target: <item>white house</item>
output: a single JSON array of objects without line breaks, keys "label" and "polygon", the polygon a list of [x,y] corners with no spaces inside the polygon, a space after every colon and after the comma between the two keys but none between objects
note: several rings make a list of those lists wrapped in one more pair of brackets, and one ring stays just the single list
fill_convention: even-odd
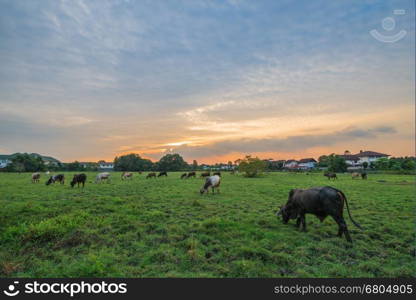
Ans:
[{"label": "white house", "polygon": [[298,167],[298,161],[294,160],[286,160],[284,164],[284,168],[286,168],[293,169]]},{"label": "white house", "polygon": [[361,167],[360,158],[355,155],[347,154],[343,154],[345,155],[339,155],[344,158],[348,166],[353,167]]},{"label": "white house", "polygon": [[315,159],[311,158],[307,158],[299,160],[298,165],[299,168],[302,169],[311,169],[316,167],[317,161]]},{"label": "white house", "polygon": [[374,162],[383,157],[387,158],[391,155],[376,152],[372,151],[364,151],[360,150],[360,152],[356,154],[350,154],[349,152],[345,152],[343,155],[339,155],[339,156],[344,158],[348,166],[348,170],[354,170],[361,169],[364,162],[369,163]]},{"label": "white house", "polygon": [[374,162],[381,158],[387,158],[391,155],[376,152],[372,151],[364,151],[360,150],[360,153],[356,154],[355,156],[359,158],[359,163],[361,164],[365,162],[366,162],[369,164],[372,162]]},{"label": "white house", "polygon": [[5,167],[9,164],[11,163],[10,155],[0,155],[0,168],[4,168]]},{"label": "white house", "polygon": [[105,170],[110,171],[114,169],[114,163],[110,162],[100,161],[98,163],[98,168],[102,170]]}]

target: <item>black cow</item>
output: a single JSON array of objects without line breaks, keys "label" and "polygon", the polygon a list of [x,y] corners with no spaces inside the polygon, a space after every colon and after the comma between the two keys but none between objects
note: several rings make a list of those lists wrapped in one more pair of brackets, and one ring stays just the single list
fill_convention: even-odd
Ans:
[{"label": "black cow", "polygon": [[59,174],[57,175],[51,176],[47,182],[46,181],[46,185],[50,185],[51,183],[60,182],[60,184],[64,184],[65,178],[63,174]]},{"label": "black cow", "polygon": [[193,172],[188,172],[187,177],[187,178],[194,177],[195,179],[196,175],[196,172],[192,171]]},{"label": "black cow", "polygon": [[313,214],[319,218],[321,222],[328,216],[331,216],[339,226],[338,236],[341,237],[343,233],[347,241],[352,242],[347,226],[343,217],[343,211],[344,203],[345,201],[349,217],[354,225],[361,229],[361,226],[352,219],[347,200],[343,192],[337,189],[328,186],[324,187],[317,187],[304,190],[302,189],[292,189],[289,194],[289,198],[285,206],[282,207],[277,214],[277,216],[281,215],[284,224],[287,224],[290,219],[297,219],[296,225],[298,228],[302,222],[303,231],[306,231],[305,213]]},{"label": "black cow", "polygon": [[324,173],[324,176],[328,178],[329,181],[332,177],[335,181],[335,179],[338,179],[336,173],[328,172]]},{"label": "black cow", "polygon": [[361,174],[361,178],[363,179],[367,179],[367,173],[366,172],[362,172]]},{"label": "black cow", "polygon": [[210,172],[203,172],[205,173],[201,173],[200,177],[209,177],[210,176]]},{"label": "black cow", "polygon": [[168,176],[167,172],[163,171],[161,173],[160,171],[157,177],[165,176],[166,178]]},{"label": "black cow", "polygon": [[70,184],[73,189],[76,183],[78,188],[80,184],[81,182],[83,189],[85,185],[85,182],[87,178],[86,174],[82,173],[80,174],[75,174]]},{"label": "black cow", "polygon": [[187,173],[183,173],[180,178],[181,179],[183,179],[187,177]]}]

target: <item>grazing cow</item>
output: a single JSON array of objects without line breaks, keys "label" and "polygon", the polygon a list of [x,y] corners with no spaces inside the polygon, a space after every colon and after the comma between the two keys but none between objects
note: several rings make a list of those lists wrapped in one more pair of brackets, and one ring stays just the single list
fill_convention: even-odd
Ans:
[{"label": "grazing cow", "polygon": [[328,178],[329,181],[332,177],[335,181],[335,179],[338,179],[336,173],[328,172],[324,173],[324,176]]},{"label": "grazing cow", "polygon": [[183,173],[180,178],[181,179],[183,179],[187,177],[187,173]]},{"label": "grazing cow", "polygon": [[156,173],[154,172],[149,173],[147,174],[146,179],[154,177],[155,179],[156,177]]},{"label": "grazing cow", "polygon": [[277,216],[281,215],[283,223],[287,224],[290,219],[297,219],[296,226],[299,227],[301,223],[304,231],[306,231],[305,213],[313,214],[319,218],[321,222],[328,216],[331,216],[339,226],[338,235],[341,238],[343,233],[347,241],[352,242],[347,226],[343,217],[344,202],[345,202],[349,216],[354,225],[361,229],[362,229],[360,225],[354,221],[350,213],[347,199],[342,191],[328,186],[324,187],[317,187],[304,190],[302,189],[291,189],[287,203],[278,211]]},{"label": "grazing cow", "polygon": [[213,173],[213,175],[217,175],[221,177],[221,172],[217,172]]},{"label": "grazing cow", "polygon": [[356,172],[354,172],[351,174],[352,178],[352,179],[357,178],[361,177],[360,176],[360,173]]},{"label": "grazing cow", "polygon": [[60,184],[64,184],[65,178],[63,174],[59,174],[57,175],[51,176],[47,182],[46,181],[46,185],[50,185],[51,183],[60,182]]},{"label": "grazing cow", "polygon": [[196,172],[192,171],[193,172],[188,172],[187,177],[187,178],[194,177],[195,179],[196,175]]},{"label": "grazing cow", "polygon": [[110,176],[111,174],[107,172],[102,172],[104,173],[100,173],[96,175],[95,183],[102,182],[105,180],[108,183],[110,183]]},{"label": "grazing cow", "polygon": [[31,177],[32,179],[32,183],[35,183],[39,182],[41,174],[37,172],[38,173],[33,173]]},{"label": "grazing cow", "polygon": [[209,177],[210,176],[210,172],[203,172],[205,173],[201,173],[200,177]]},{"label": "grazing cow", "polygon": [[140,175],[143,173],[140,171],[137,173]]},{"label": "grazing cow", "polygon": [[123,172],[121,176],[122,181],[123,180],[128,179],[133,179],[133,173],[129,172]]},{"label": "grazing cow", "polygon": [[361,174],[361,178],[364,180],[365,179],[367,179],[367,173],[366,172],[362,172]]},{"label": "grazing cow", "polygon": [[214,189],[217,188],[217,193],[219,193],[219,188],[221,181],[221,177],[217,175],[212,175],[214,176],[207,177],[204,186],[200,189],[200,193],[201,195],[205,192],[209,193],[208,192],[208,190],[211,186],[212,189],[212,193],[214,194]]},{"label": "grazing cow", "polygon": [[165,176],[166,178],[168,176],[167,172],[163,171],[161,173],[160,171],[157,177]]},{"label": "grazing cow", "polygon": [[77,184],[78,189],[81,182],[83,188],[84,188],[87,177],[86,174],[82,173],[80,174],[75,174],[70,184],[72,188]]}]

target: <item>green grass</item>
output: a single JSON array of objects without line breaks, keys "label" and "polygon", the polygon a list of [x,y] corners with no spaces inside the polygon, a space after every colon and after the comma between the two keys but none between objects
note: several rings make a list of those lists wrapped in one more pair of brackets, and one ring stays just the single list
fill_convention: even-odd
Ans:
[{"label": "green grass", "polygon": [[[168,178],[148,179],[136,174],[132,181],[120,181],[120,173],[114,173],[112,184],[90,184],[95,173],[87,173],[88,181],[85,189],[69,188],[71,173],[67,173],[67,184],[62,185],[45,186],[46,175],[42,175],[40,184],[30,184],[30,174],[16,174],[0,173],[0,277],[407,277],[414,276],[415,265],[414,214],[415,194],[414,177],[402,175],[370,175],[367,181],[359,179],[353,180],[347,175],[339,175],[338,181],[329,181],[320,174],[300,174],[272,173],[260,178],[247,178],[225,174],[222,181],[221,194],[200,196],[199,192],[203,179],[179,180],[180,173],[170,173]],[[285,203],[290,189],[329,185],[343,190],[348,199],[353,217],[364,227],[363,232],[355,227],[344,213],[353,241],[353,246],[336,236],[338,225],[329,217],[322,223],[311,214],[306,217],[308,232],[299,232],[292,221],[286,226],[275,215],[278,206]]]}]

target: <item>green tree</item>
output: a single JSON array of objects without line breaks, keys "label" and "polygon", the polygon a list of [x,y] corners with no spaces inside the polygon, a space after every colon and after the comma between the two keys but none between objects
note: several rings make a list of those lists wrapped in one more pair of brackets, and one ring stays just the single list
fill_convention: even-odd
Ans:
[{"label": "green tree", "polygon": [[21,172],[31,172],[44,171],[45,169],[45,165],[41,157],[39,156],[31,155],[27,153],[17,153],[12,157],[12,161],[10,165],[9,165],[7,169],[8,171]]},{"label": "green tree", "polygon": [[152,170],[153,164],[149,159],[145,159],[134,153],[133,153],[121,156],[114,159],[114,169],[117,171],[145,171]]},{"label": "green tree", "polygon": [[78,161],[74,161],[74,162],[66,164],[66,170],[69,171],[83,171],[85,170],[84,166],[79,163]]},{"label": "green tree", "polygon": [[390,165],[389,163],[389,159],[384,157],[379,159],[374,163],[376,169],[381,170],[388,170]]},{"label": "green tree", "polygon": [[161,158],[157,164],[157,170],[162,171],[178,171],[190,169],[188,165],[179,154],[167,154]]},{"label": "green tree", "polygon": [[318,160],[318,167],[328,167],[328,157],[327,155],[323,155],[319,157]]},{"label": "green tree", "polygon": [[329,171],[336,172],[346,172],[347,170],[347,164],[344,158],[340,156],[333,154],[332,154],[327,157],[328,169]]},{"label": "green tree", "polygon": [[244,172],[246,177],[255,177],[261,175],[264,171],[266,167],[266,162],[262,160],[257,157],[254,158],[249,155],[247,155],[244,159],[240,160],[239,165],[239,171]]},{"label": "green tree", "polygon": [[409,158],[405,158],[402,163],[401,166],[402,169],[407,170],[415,170],[416,168],[416,164],[415,160]]}]

